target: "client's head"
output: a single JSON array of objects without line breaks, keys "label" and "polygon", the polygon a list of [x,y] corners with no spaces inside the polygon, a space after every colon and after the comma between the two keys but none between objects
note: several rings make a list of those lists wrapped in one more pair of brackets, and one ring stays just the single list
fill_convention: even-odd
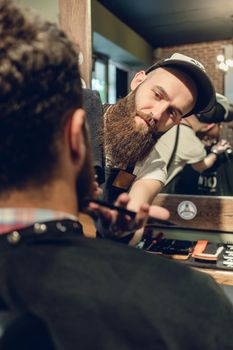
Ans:
[{"label": "client's head", "polygon": [[64,181],[65,172],[61,170],[61,165],[66,165],[71,184],[83,171],[87,174],[84,183],[80,187],[84,192],[89,191],[92,176],[89,180],[90,161],[89,150],[86,150],[87,137],[83,134],[84,124],[84,114],[82,108],[82,93],[78,61],[78,54],[77,47],[69,40],[64,32],[55,25],[44,20],[37,14],[16,4],[10,0],[1,0],[0,5],[0,140],[0,196],[7,196],[14,191],[22,192],[31,188],[39,188],[51,184],[55,178]]}]

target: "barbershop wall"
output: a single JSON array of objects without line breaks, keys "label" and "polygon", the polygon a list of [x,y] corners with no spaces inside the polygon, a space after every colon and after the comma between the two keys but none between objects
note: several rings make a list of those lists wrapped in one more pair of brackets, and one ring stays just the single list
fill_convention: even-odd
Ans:
[{"label": "barbershop wall", "polygon": [[108,10],[96,0],[91,0],[92,14],[92,28],[93,32],[96,32],[117,45],[119,47],[129,52],[140,60],[146,64],[150,64],[152,55],[152,47],[139,35]]},{"label": "barbershop wall", "polygon": [[[130,66],[137,63],[146,66],[151,63],[153,55],[153,49],[140,37],[111,13],[95,0],[91,0],[92,12],[92,29],[94,38],[97,34],[105,39],[101,48],[97,47],[98,52],[109,55],[111,47],[109,43],[106,46],[107,39],[112,45],[115,45],[114,50],[115,58],[113,54],[109,57],[121,63],[129,63],[127,60],[130,60]],[[160,48],[154,49],[154,60],[156,60],[170,56],[173,52],[179,52],[195,58],[201,61],[205,66],[214,83],[216,90],[221,93],[224,93],[224,73],[216,68],[216,56],[221,53],[224,53],[224,45],[232,44],[232,40],[227,40],[223,41],[215,41]],[[53,22],[58,22],[59,12],[59,0],[16,0],[23,4],[34,8]],[[117,58],[121,52],[121,50],[123,59],[119,60]],[[95,52],[95,40],[93,40],[94,47],[93,48]],[[128,56],[124,53],[128,50]]]},{"label": "barbershop wall", "polygon": [[44,0],[39,0],[41,1],[35,0],[17,0],[17,1],[25,6],[26,6],[30,7],[34,9],[49,20],[53,22],[54,22],[58,23],[59,9],[59,7],[58,0],[48,0],[50,1]]},{"label": "barbershop wall", "polygon": [[162,58],[169,57],[172,53],[177,52],[182,53],[195,58],[203,63],[212,79],[216,89],[220,93],[224,93],[224,73],[216,67],[216,56],[219,54],[224,53],[224,45],[233,43],[229,40],[225,40],[223,41],[219,41],[205,42],[193,44],[189,44],[177,46],[167,47],[161,48],[154,50],[154,55],[156,60]]}]

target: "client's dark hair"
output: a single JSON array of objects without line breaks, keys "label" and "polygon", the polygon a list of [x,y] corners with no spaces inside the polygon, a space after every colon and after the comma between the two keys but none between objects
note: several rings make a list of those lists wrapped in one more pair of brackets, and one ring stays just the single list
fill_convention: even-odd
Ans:
[{"label": "client's dark hair", "polygon": [[42,184],[48,181],[53,175],[54,165],[58,159],[57,142],[71,111],[82,106],[82,93],[80,77],[78,66],[78,50],[70,41],[64,32],[55,25],[44,20],[37,14],[13,3],[11,0],[0,0],[0,7],[0,193],[14,188],[21,189],[31,184]]}]

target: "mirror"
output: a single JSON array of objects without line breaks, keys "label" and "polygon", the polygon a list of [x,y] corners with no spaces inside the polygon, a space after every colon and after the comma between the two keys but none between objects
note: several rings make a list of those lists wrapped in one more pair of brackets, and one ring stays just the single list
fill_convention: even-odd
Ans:
[{"label": "mirror", "polygon": [[[206,9],[204,3],[200,3],[198,8],[194,9],[197,17],[193,18],[193,6],[188,2],[179,4],[179,11],[174,11],[173,3],[169,2],[171,6],[161,4],[157,7],[153,5],[153,10],[158,19],[158,23],[155,26],[151,16],[151,9],[149,5],[145,8],[142,4],[143,12],[139,5],[133,9],[126,5],[119,8],[115,2],[101,0],[99,2],[105,5],[107,4],[111,13],[118,12],[118,20],[123,15],[132,19],[131,26],[138,13],[140,20],[137,24],[137,32],[143,31],[148,34],[148,41],[153,49],[153,58],[149,56],[149,62],[167,57],[176,50],[188,55],[195,57],[202,62],[213,79],[217,91],[223,92],[224,83],[228,77],[228,73],[224,74],[218,70],[216,64],[216,58],[219,53],[224,53],[224,49],[221,40],[225,40],[227,36],[221,31],[222,37],[219,36],[219,29],[226,20],[228,28],[232,29],[232,22],[229,15],[222,18],[218,28],[216,25],[216,19],[211,12],[205,13]],[[116,39],[112,32],[115,26],[121,26],[120,20],[116,23],[112,24],[111,28],[107,28],[105,33],[102,27],[100,8],[95,8],[95,18],[93,18],[93,52],[99,52],[106,55],[112,60],[131,70],[131,76],[127,77],[129,82],[133,74],[134,69],[138,70],[136,63],[132,60],[138,58],[137,53],[131,51],[132,47],[128,43],[122,42],[121,38]],[[179,192],[175,193],[191,193],[191,187],[195,180],[200,188],[197,195],[219,196],[221,195],[228,196],[232,196],[233,192],[225,188],[216,188],[217,182],[225,176],[225,169],[221,169],[218,180],[214,171],[208,176],[202,174],[199,178],[199,173],[190,173],[188,165],[186,179],[193,179],[192,183],[187,183],[186,187],[187,191]],[[226,166],[229,169],[232,162],[232,157],[227,155],[225,160]],[[123,57],[122,46],[131,57]],[[215,10],[218,14],[218,19],[222,12],[216,6]],[[140,45],[140,55],[144,54],[144,46]],[[108,89],[112,92],[113,88],[112,81],[110,81]],[[211,34],[211,38],[204,40],[203,35]],[[139,56],[143,58],[143,64],[147,64],[146,56]],[[106,39],[112,39],[111,44],[114,43],[114,49]],[[229,180],[222,182],[224,186],[228,184]],[[184,17],[188,26],[184,28]],[[135,47],[136,38],[129,43],[133,43]],[[228,97],[226,86],[224,92]],[[212,44],[210,40],[218,40]],[[204,42],[199,43],[201,37]],[[205,24],[208,17],[208,26]],[[182,25],[182,30],[179,29],[179,25]],[[233,140],[233,136],[231,131],[231,140]],[[200,29],[201,35],[197,34]],[[192,26],[194,20],[196,25]],[[180,20],[177,20],[178,16],[180,16]],[[233,44],[230,40],[228,44]],[[229,85],[231,91],[232,84]],[[193,34],[197,35],[196,39]],[[230,8],[228,12],[231,13]],[[116,58],[116,51],[118,54]]]},{"label": "mirror", "polygon": [[[164,3],[165,9],[161,11],[162,7],[161,3],[155,12],[159,20],[156,26],[154,24],[154,19],[150,22],[147,18],[152,18],[150,6],[148,5],[149,17],[144,5],[143,11],[136,7],[134,9],[130,8],[129,15],[136,17],[138,9],[140,17],[140,23],[138,23],[138,29],[139,31],[141,22],[143,30],[148,30],[149,38],[156,40],[151,45],[154,57],[149,56],[149,62],[164,58],[177,51],[197,58],[204,64],[208,72],[212,76],[217,91],[222,92],[228,73],[224,75],[216,67],[216,58],[218,54],[224,52],[221,40],[225,40],[226,36],[220,37],[217,29],[215,16],[212,16],[210,11],[203,16],[205,9],[202,3],[198,9],[200,16],[197,11],[195,19],[193,17],[192,7],[188,1],[186,6],[184,2],[180,3],[179,14],[183,20],[177,21],[177,8],[174,16],[174,7],[172,1],[170,6]],[[224,164],[220,164],[212,173],[199,175],[199,173],[193,171],[189,164],[185,170],[187,175],[183,172],[181,182],[183,188],[175,191],[165,191],[172,196],[170,201],[169,196],[163,195],[167,198],[165,206],[168,206],[174,197],[173,193],[178,193],[190,197],[196,195],[203,199],[203,206],[209,207],[211,202],[213,202],[215,217],[218,209],[221,210],[222,205],[214,200],[222,196],[227,199],[233,196],[233,178],[231,168],[233,169],[233,160],[231,154],[225,154],[222,158]],[[132,78],[134,67],[137,72],[136,63],[132,61],[132,57],[139,59],[137,55],[133,56],[131,45],[125,46],[125,42],[122,42],[120,37],[116,42],[115,36],[111,35],[114,25],[107,27],[105,34],[102,28],[102,23],[98,23],[97,18],[101,19],[100,9],[95,8],[95,17],[93,21],[93,51],[102,53],[107,55],[109,59],[115,60],[119,65],[129,61],[128,69],[132,71],[128,78],[128,82]],[[223,122],[220,131],[221,137],[233,142],[233,128],[227,128]],[[184,25],[183,17],[191,15],[191,20],[187,20],[188,26],[185,30],[179,30],[179,24]],[[194,19],[195,23],[195,34],[198,29],[202,33],[197,35],[198,40],[196,45],[192,25]],[[219,40],[212,43],[204,39],[204,28],[206,33],[211,33],[209,40]],[[123,47],[131,57],[126,56],[122,59],[123,52],[118,48]],[[111,39],[114,44],[114,57],[113,54],[113,48],[108,41],[102,39]],[[144,53],[144,48],[140,43],[140,55]],[[111,2],[102,1],[98,1],[103,4],[107,2],[111,11]],[[127,5],[121,9],[127,15]],[[206,221],[211,221],[206,210]],[[109,84],[109,92],[113,89],[111,84]],[[160,32],[152,35],[152,30]],[[143,57],[143,64],[148,61]],[[175,20],[175,24],[171,26],[172,20]],[[142,13],[146,18],[142,21]],[[119,52],[116,60],[115,52]],[[225,16],[223,23],[229,17]],[[208,27],[206,24],[206,18],[208,18]],[[199,43],[200,37],[204,41]],[[227,24],[232,27],[231,21]],[[136,38],[130,42],[135,43]],[[220,11],[218,11],[218,19],[220,15]],[[186,35],[193,34],[187,38]],[[199,22],[204,18],[203,23]],[[229,84],[231,91],[232,84]],[[227,93],[226,86],[224,93]],[[186,225],[189,223],[183,220]],[[116,2],[112,2],[116,7]],[[117,25],[122,25],[118,21]],[[182,45],[185,43],[190,43],[187,45]],[[166,32],[162,34],[162,30]],[[162,46],[166,43],[166,47]]]}]

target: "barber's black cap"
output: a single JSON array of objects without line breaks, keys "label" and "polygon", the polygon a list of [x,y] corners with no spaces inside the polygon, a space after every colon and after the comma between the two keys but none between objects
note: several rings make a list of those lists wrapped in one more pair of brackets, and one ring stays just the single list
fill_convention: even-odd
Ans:
[{"label": "barber's black cap", "polygon": [[205,113],[211,110],[215,104],[216,100],[215,95],[215,90],[213,85],[205,70],[204,66],[198,61],[192,58],[182,54],[176,53],[171,56],[171,57],[157,62],[150,67],[146,70],[146,74],[147,74],[156,69],[162,67],[170,67],[179,70],[183,71],[193,80],[196,85],[197,89],[197,99],[194,108],[183,117],[186,117],[193,114],[201,113]]}]

